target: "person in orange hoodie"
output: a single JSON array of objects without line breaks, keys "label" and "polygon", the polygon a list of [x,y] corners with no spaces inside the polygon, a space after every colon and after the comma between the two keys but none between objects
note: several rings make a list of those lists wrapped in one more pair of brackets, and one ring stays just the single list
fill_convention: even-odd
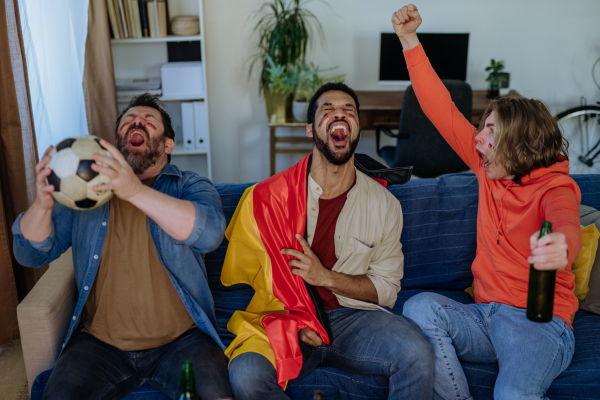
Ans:
[{"label": "person in orange hoodie", "polygon": [[[452,147],[477,176],[479,184],[479,206],[477,220],[477,252],[472,267],[474,278],[475,304],[464,304],[434,293],[422,293],[411,298],[404,304],[403,315],[417,322],[435,349],[434,397],[444,399],[473,399],[459,360],[484,363],[499,362],[499,372],[494,389],[494,399],[546,399],[546,391],[556,377],[570,365],[574,349],[574,338],[570,322],[579,305],[574,293],[574,277],[569,268],[581,249],[579,207],[582,193],[569,175],[568,147],[553,116],[541,101],[519,97],[501,97],[491,102],[483,116],[479,132],[458,111],[445,87],[433,69],[415,33],[422,20],[417,8],[411,4],[395,12],[392,17],[393,27],[401,42],[414,91],[424,112]],[[532,322],[526,318],[529,264],[540,270],[557,270],[554,316],[550,323]],[[553,233],[538,239],[541,222],[546,220],[553,223]]]}]

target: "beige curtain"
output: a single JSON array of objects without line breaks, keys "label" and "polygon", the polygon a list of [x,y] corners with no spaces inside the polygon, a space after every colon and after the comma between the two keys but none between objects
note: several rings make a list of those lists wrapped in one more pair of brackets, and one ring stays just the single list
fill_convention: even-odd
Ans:
[{"label": "beige curtain", "polygon": [[16,317],[16,307],[19,301],[24,298],[47,268],[34,269],[21,267],[13,257],[11,227],[17,216],[28,208],[35,196],[35,167],[38,157],[31,110],[25,57],[19,17],[17,0],[0,0],[0,345],[18,338],[18,327]]},{"label": "beige curtain", "polygon": [[[13,256],[11,227],[18,215],[27,209],[35,197],[35,168],[38,158],[29,93],[25,55],[18,11],[18,0],[0,0],[0,346],[19,337],[16,313],[18,302],[23,299],[46,270],[48,266],[36,269],[26,268],[18,264]],[[85,64],[83,84],[89,133],[113,142],[118,109],[108,20],[105,0],[90,0],[88,14],[89,18],[85,55]]]},{"label": "beige curtain", "polygon": [[85,52],[85,62],[83,84],[89,133],[105,139],[112,144],[114,140],[114,133],[118,110],[115,79],[110,39],[110,31],[107,11],[106,0],[90,0],[88,14],[88,29]]}]

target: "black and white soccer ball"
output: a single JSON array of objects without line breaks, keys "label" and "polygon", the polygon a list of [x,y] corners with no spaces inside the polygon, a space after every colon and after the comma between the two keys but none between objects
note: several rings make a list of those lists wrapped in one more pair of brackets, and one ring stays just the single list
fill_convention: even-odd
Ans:
[{"label": "black and white soccer ball", "polygon": [[96,208],[106,203],[113,195],[112,191],[93,191],[92,186],[105,184],[111,182],[111,178],[90,168],[95,162],[91,155],[96,154],[111,157],[109,153],[99,143],[100,139],[91,135],[83,135],[73,138],[69,138],[62,141],[50,151],[51,160],[47,165],[52,171],[46,180],[48,184],[54,185],[55,190],[51,193],[56,201],[72,209],[84,210]]}]

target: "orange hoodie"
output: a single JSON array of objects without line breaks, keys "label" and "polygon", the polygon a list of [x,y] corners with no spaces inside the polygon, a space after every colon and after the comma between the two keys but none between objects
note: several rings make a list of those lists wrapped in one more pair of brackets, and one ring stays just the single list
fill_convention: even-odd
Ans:
[{"label": "orange hoodie", "polygon": [[579,210],[581,192],[574,180],[568,176],[570,164],[566,159],[547,168],[540,168],[523,177],[520,185],[508,180],[490,180],[482,166],[482,161],[475,149],[476,129],[458,110],[452,101],[450,95],[431,66],[421,45],[404,52],[413,88],[424,112],[456,152],[475,173],[479,183],[479,200],[477,222],[477,252],[472,268],[476,303],[496,302],[526,309],[529,274],[529,264],[526,259],[531,255],[529,239],[532,234],[540,229],[543,220],[552,222],[553,231],[565,234],[568,247],[568,267],[557,273],[554,314],[570,324],[571,318],[578,308],[578,301],[574,294],[574,275],[570,272],[571,264],[581,249],[581,240]]}]

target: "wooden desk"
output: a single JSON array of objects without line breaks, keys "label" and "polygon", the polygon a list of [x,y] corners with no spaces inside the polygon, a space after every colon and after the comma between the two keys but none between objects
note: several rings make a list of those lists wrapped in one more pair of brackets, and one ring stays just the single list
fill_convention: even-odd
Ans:
[{"label": "wooden desk", "polygon": [[[360,104],[360,113],[359,117],[362,130],[374,130],[376,125],[385,125],[393,129],[397,129],[399,124],[400,114],[404,93],[404,91],[356,91]],[[489,102],[487,98],[487,90],[478,90],[473,92],[472,114],[471,123],[477,126]]]},{"label": "wooden desk", "polygon": [[[362,130],[374,130],[376,125],[384,125],[392,129],[397,129],[399,124],[400,114],[404,93],[404,91],[356,91],[360,104],[360,112],[359,117]],[[270,137],[270,175],[275,175],[275,155],[278,153],[303,153],[307,154],[311,152],[313,148],[312,144],[314,140],[305,136],[288,136],[286,137],[276,136],[276,128],[281,127],[295,128],[293,127],[306,128],[306,123],[292,122],[287,122],[283,123],[269,123]],[[473,101],[471,122],[477,126],[489,102],[486,90],[473,91]],[[294,144],[307,144],[307,146],[288,147],[280,146],[276,146],[277,143]]]}]

